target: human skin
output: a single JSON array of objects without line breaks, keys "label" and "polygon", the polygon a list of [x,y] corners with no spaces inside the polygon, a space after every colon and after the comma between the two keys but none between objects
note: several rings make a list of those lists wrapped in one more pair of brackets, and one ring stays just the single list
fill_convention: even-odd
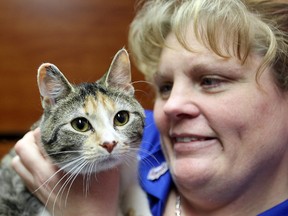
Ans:
[{"label": "human skin", "polygon": [[[244,65],[235,57],[227,58],[222,58],[213,53],[197,41],[191,28],[189,28],[186,37],[189,44],[195,52],[188,51],[180,45],[174,34],[170,33],[166,39],[167,47],[163,48],[160,58],[159,66],[154,78],[157,93],[154,108],[154,114],[155,120],[161,134],[162,147],[170,167],[171,173],[181,197],[183,211],[192,215],[254,215],[263,211],[286,199],[288,195],[288,154],[287,150],[288,142],[288,94],[278,89],[272,76],[271,68],[264,71],[256,79],[256,74],[261,61],[261,57],[251,53]],[[167,205],[165,215],[173,210],[173,205]],[[168,198],[168,203],[174,203],[175,193]]]}]

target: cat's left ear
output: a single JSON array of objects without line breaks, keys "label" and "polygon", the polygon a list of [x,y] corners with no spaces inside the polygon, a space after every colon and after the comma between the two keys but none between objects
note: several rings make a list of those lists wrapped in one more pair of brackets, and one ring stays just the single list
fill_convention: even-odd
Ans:
[{"label": "cat's left ear", "polygon": [[119,50],[114,57],[109,69],[107,73],[106,74],[104,84],[105,82],[106,87],[114,87],[122,90],[130,95],[134,95],[134,88],[131,83],[131,67],[128,53],[124,48],[120,50]]},{"label": "cat's left ear", "polygon": [[73,87],[61,72],[55,65],[49,63],[45,63],[40,66],[38,70],[38,74],[37,78],[39,90],[42,97],[42,106],[44,109],[49,108],[56,104],[59,99],[64,98],[71,92],[75,90],[74,89]]}]

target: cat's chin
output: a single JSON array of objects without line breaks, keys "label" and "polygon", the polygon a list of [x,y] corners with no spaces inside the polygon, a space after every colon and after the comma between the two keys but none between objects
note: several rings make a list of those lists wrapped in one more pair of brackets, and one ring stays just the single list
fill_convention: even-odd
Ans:
[{"label": "cat's chin", "polygon": [[74,165],[66,166],[62,167],[63,171],[68,172],[66,173],[87,175],[94,173],[97,173],[105,171],[112,169],[117,168],[120,166],[121,162],[119,159],[113,158],[107,158],[109,159],[104,159],[101,161],[88,162],[84,165]]}]

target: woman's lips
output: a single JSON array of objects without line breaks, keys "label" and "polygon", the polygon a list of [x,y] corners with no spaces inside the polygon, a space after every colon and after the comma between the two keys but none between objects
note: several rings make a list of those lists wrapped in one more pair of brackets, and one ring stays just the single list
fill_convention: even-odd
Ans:
[{"label": "woman's lips", "polygon": [[217,140],[218,139],[214,137],[210,137],[191,135],[182,135],[180,136],[173,136],[172,138],[174,151],[177,153],[191,153],[206,149],[216,144]]},{"label": "woman's lips", "polygon": [[209,139],[211,138],[199,137],[192,136],[190,137],[176,137],[174,138],[175,142],[179,143],[178,142],[184,143],[198,141],[204,141],[208,139]]}]

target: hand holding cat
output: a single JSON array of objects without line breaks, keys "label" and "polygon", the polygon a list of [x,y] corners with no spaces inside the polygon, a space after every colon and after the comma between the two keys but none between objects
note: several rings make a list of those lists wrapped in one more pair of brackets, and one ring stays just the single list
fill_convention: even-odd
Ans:
[{"label": "hand holding cat", "polygon": [[[39,199],[44,203],[46,203],[48,197],[52,200],[55,198],[50,194],[49,185],[53,182],[49,182],[49,184],[45,184],[47,179],[51,176],[56,172],[56,168],[48,162],[40,152],[40,149],[38,144],[40,141],[40,131],[38,127],[36,130],[28,132],[22,139],[17,142],[15,146],[15,150],[17,154],[12,161],[12,165],[15,170],[21,177],[25,183],[27,187],[31,192],[36,194]],[[55,181],[56,175],[55,178],[50,180]],[[49,203],[46,204],[49,206]],[[44,185],[44,187],[40,187]],[[37,161],[37,163],[34,162]]]},{"label": "hand holding cat", "polygon": [[[44,159],[42,155],[37,151],[38,147],[36,143],[36,139],[38,139],[40,133],[39,129],[34,130],[36,131],[31,131],[26,134],[22,139],[17,142],[15,146],[15,150],[17,154],[17,156],[15,156],[13,160],[12,165],[16,172],[20,174],[22,178],[25,182],[26,183],[29,190],[34,191],[36,188],[33,189],[34,182],[33,175],[31,172],[33,172],[33,170],[39,170],[41,173],[41,169],[36,169],[38,168],[33,166],[39,166],[41,161]],[[34,162],[30,160],[34,158],[34,157],[38,157],[37,160],[40,163],[32,163]],[[25,148],[24,147],[23,149],[24,145],[30,145],[29,150]]]}]

